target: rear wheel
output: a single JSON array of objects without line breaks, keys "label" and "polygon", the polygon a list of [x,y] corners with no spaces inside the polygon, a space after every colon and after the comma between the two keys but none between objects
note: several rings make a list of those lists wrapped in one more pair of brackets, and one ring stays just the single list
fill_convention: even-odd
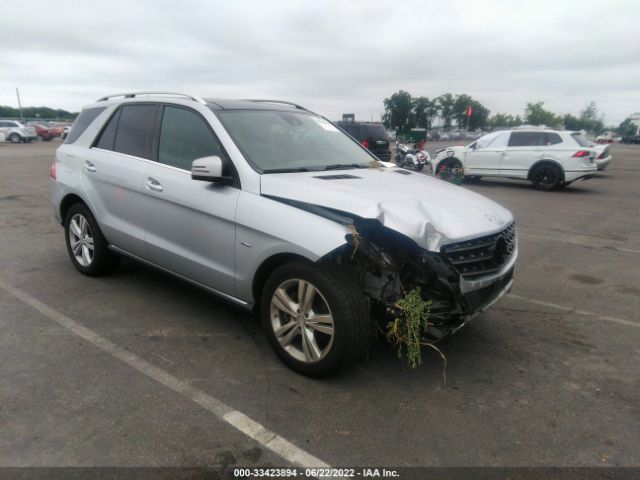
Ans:
[{"label": "rear wheel", "polygon": [[67,249],[72,262],[78,271],[89,276],[99,276],[110,272],[119,264],[120,258],[108,249],[108,243],[101,231],[95,219],[87,207],[81,203],[76,203],[69,208],[65,217],[65,236]]},{"label": "rear wheel", "polygon": [[9,140],[13,143],[16,144],[21,142],[22,141],[22,137],[18,134],[17,133],[13,133],[9,136]]},{"label": "rear wheel", "polygon": [[370,318],[368,302],[359,285],[335,265],[309,264],[301,262],[292,262],[277,268],[266,281],[261,298],[261,316],[270,344],[284,363],[294,370],[307,376],[318,377],[326,376],[352,364],[367,353],[374,331]]},{"label": "rear wheel", "polygon": [[558,167],[552,164],[544,164],[535,168],[532,172],[531,179],[535,188],[539,190],[546,191],[552,190],[558,187],[562,182],[562,173]]}]

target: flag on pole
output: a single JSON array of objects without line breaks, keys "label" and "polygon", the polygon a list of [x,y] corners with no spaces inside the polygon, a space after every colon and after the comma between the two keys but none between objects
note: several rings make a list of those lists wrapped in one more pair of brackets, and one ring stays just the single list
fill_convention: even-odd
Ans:
[{"label": "flag on pole", "polygon": [[470,117],[472,115],[473,111],[472,107],[473,106],[469,105],[467,111],[467,117]]}]

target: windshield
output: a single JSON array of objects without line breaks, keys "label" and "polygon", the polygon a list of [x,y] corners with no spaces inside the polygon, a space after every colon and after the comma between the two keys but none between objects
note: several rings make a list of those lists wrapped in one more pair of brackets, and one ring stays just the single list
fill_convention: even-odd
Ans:
[{"label": "windshield", "polygon": [[325,119],[311,114],[299,112],[236,110],[216,111],[216,113],[225,127],[245,156],[258,169],[265,173],[276,172],[368,167],[373,158],[360,146]]},{"label": "windshield", "polygon": [[507,146],[507,141],[510,131],[497,131],[483,136],[469,146],[476,144],[475,145],[476,148],[481,149],[490,147],[493,148],[499,148]]}]

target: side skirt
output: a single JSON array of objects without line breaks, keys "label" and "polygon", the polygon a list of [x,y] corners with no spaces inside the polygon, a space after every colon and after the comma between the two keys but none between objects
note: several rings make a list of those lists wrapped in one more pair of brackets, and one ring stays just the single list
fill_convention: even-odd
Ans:
[{"label": "side skirt", "polygon": [[173,271],[160,266],[154,263],[144,259],[111,244],[109,244],[108,248],[116,253],[124,255],[138,262],[154,268],[184,281],[204,290],[247,310],[251,310],[253,308],[253,304],[244,301],[208,286],[183,275],[177,273]]}]

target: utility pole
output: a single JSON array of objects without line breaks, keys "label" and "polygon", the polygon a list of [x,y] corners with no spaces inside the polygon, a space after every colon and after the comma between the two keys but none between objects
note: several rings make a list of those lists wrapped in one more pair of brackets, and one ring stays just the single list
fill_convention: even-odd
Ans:
[{"label": "utility pole", "polygon": [[24,121],[24,118],[22,113],[20,97],[18,88],[16,85],[16,93],[17,97],[18,105],[21,121]]}]

